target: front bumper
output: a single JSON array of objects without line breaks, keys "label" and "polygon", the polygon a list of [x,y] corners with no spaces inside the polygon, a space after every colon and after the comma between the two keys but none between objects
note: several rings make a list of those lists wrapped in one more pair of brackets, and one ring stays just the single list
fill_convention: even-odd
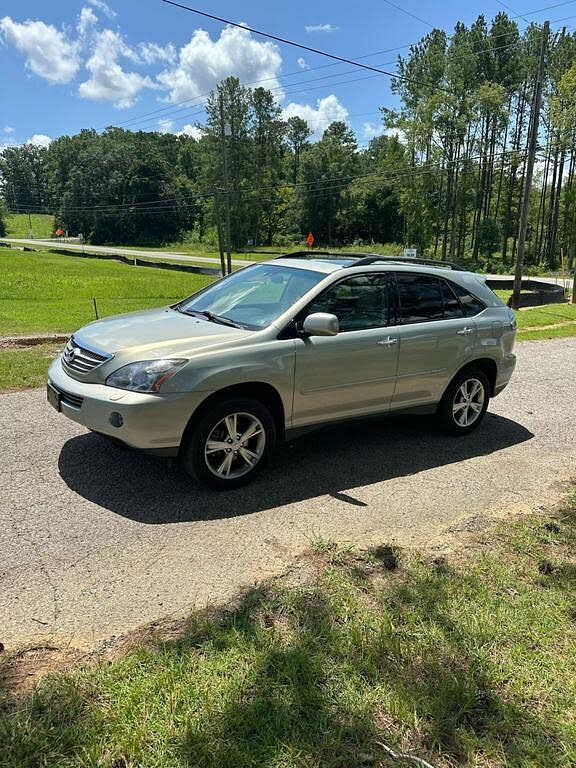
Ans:
[{"label": "front bumper", "polygon": [[[175,454],[179,448],[184,430],[193,412],[204,397],[206,393],[181,393],[156,395],[126,391],[99,384],[81,382],[69,376],[62,366],[61,361],[58,357],[49,368],[48,381],[60,394],[61,412],[70,419],[94,431],[113,437],[134,448],[166,454]],[[113,426],[120,421],[122,426]]]}]

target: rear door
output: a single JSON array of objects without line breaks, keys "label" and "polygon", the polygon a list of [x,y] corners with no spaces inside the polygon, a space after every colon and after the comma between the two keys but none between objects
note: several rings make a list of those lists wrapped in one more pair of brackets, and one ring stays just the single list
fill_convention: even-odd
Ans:
[{"label": "rear door", "polygon": [[427,405],[438,402],[453,375],[473,354],[477,332],[475,322],[472,318],[466,317],[459,300],[445,279],[433,275],[409,272],[398,272],[396,276],[398,302],[397,317],[398,326],[389,332],[399,338],[399,354],[397,380],[392,408],[397,409]]},{"label": "rear door", "polygon": [[315,299],[300,316],[299,320],[314,312],[327,312],[338,316],[340,331],[337,336],[300,338],[296,341],[296,356],[293,419],[293,426],[297,426],[389,410],[394,391],[398,354],[398,340],[389,333],[392,291],[390,275],[381,271],[346,278],[333,285]]}]

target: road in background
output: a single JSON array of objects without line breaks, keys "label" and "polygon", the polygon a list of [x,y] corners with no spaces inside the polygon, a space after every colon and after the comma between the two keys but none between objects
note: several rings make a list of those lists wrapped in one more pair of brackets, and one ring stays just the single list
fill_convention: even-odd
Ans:
[{"label": "road in background", "polygon": [[[220,257],[213,257],[197,256],[178,252],[166,251],[142,250],[113,246],[98,246],[86,244],[59,242],[52,240],[44,240],[13,238],[0,238],[0,242],[8,243],[38,250],[62,250],[79,252],[85,254],[105,254],[152,259],[158,261],[180,261],[192,264],[203,264],[220,266]],[[233,266],[244,266],[255,262],[245,259],[232,259]]]}]

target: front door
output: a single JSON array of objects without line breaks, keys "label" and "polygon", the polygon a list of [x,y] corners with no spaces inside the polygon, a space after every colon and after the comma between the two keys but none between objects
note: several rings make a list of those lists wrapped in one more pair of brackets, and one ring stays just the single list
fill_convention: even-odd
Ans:
[{"label": "front door", "polygon": [[367,414],[389,411],[394,390],[399,346],[397,339],[391,336],[388,329],[391,306],[390,277],[382,271],[347,278],[330,287],[310,304],[300,318],[315,312],[327,312],[338,317],[340,328],[338,335],[331,337],[313,336],[296,340],[296,350],[293,427]]}]

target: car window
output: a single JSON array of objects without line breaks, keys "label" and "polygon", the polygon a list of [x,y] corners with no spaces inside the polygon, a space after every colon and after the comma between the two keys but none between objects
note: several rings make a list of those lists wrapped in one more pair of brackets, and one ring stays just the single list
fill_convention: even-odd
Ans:
[{"label": "car window", "polygon": [[450,285],[458,297],[466,317],[470,317],[478,314],[486,308],[484,303],[470,293],[462,286],[455,283],[450,283]]},{"label": "car window", "polygon": [[399,318],[401,323],[406,324],[440,320],[444,318],[444,302],[441,284],[437,278],[428,275],[409,273],[397,273],[397,283],[399,303]]},{"label": "car window", "polygon": [[464,311],[457,297],[452,289],[450,284],[444,280],[440,280],[441,289],[444,303],[444,318],[449,319],[460,318],[464,317]]},{"label": "car window", "polygon": [[337,315],[341,332],[383,327],[388,325],[390,300],[389,280],[385,274],[367,274],[352,277],[342,281],[328,289],[311,303],[308,307],[306,313],[324,312]]}]

